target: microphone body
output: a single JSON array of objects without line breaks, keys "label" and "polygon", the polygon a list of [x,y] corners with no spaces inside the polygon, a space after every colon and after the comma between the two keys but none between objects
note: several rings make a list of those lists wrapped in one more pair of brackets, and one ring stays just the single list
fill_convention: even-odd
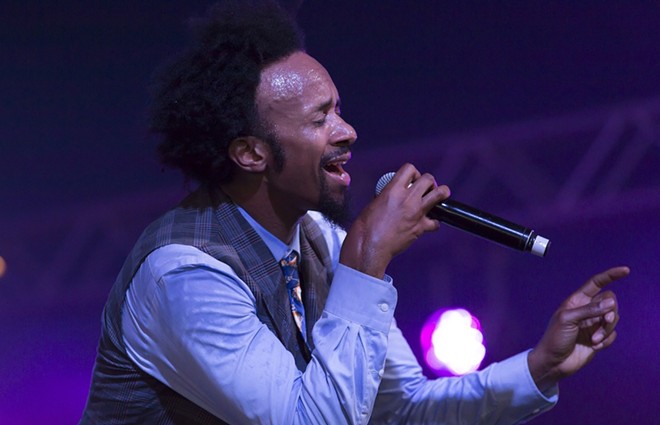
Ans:
[{"label": "microphone body", "polygon": [[[435,206],[429,211],[428,216],[451,226],[505,246],[542,257],[546,254],[550,244],[549,240],[539,235],[535,231],[524,226],[513,223],[504,219],[477,209],[459,202],[447,199]],[[395,174],[391,172],[382,176],[379,180],[376,187],[376,195],[378,195]]]}]

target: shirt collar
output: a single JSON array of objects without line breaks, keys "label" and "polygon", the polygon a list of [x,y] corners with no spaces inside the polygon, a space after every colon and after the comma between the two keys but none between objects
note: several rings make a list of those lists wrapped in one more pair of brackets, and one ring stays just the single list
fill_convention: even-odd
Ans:
[{"label": "shirt collar", "polygon": [[300,226],[300,222],[296,223],[294,230],[294,234],[290,245],[288,245],[276,237],[262,226],[247,213],[244,209],[237,205],[238,210],[241,214],[255,231],[259,235],[270,251],[275,259],[279,261],[282,258],[292,250],[298,252],[300,258],[302,254],[300,250],[300,242],[299,238]]}]

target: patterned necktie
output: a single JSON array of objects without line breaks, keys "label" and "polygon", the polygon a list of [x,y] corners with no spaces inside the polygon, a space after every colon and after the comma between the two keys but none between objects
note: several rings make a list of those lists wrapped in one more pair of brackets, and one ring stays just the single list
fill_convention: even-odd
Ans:
[{"label": "patterned necktie", "polygon": [[291,250],[280,262],[284,275],[292,310],[293,318],[305,341],[307,340],[305,322],[305,315],[303,303],[302,304],[301,287],[298,272],[298,254],[295,250]]}]

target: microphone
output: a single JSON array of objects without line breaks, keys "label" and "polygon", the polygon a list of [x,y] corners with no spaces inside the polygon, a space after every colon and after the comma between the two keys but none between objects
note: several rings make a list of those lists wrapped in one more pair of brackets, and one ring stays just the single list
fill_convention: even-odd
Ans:
[{"label": "microphone", "polygon": [[[433,207],[427,215],[431,218],[438,220],[451,226],[505,246],[525,252],[530,252],[537,256],[544,257],[550,245],[550,241],[539,235],[533,230],[479,210],[459,202],[447,199]],[[378,180],[375,191],[378,196],[396,173],[390,172],[385,174]]]}]

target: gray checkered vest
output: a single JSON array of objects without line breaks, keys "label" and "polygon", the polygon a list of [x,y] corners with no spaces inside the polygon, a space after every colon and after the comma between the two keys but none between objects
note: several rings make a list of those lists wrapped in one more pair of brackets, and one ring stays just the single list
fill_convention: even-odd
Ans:
[{"label": "gray checkered vest", "polygon": [[[223,424],[221,420],[188,400],[136,367],[127,355],[122,336],[121,312],[127,288],[142,262],[153,250],[168,244],[185,244],[194,246],[230,266],[247,285],[255,296],[257,316],[294,356],[298,368],[303,372],[310,359],[310,354],[298,332],[292,318],[288,296],[281,268],[263,241],[241,215],[234,204],[220,191],[199,189],[188,197],[178,206],[147,227],[129,255],[109,295],[102,318],[102,331],[88,400],[80,424]],[[302,257],[300,268],[307,327],[307,338],[313,351],[312,328],[323,310],[332,276],[331,262],[326,243],[317,224],[306,215],[301,222],[300,242]]]}]

